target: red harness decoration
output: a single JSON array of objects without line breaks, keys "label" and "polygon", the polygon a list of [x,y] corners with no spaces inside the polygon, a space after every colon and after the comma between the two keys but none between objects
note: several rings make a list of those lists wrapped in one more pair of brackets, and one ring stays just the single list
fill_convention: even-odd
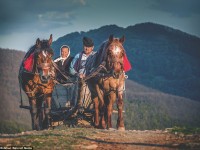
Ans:
[{"label": "red harness decoration", "polygon": [[34,58],[34,53],[32,53],[24,62],[23,64],[25,69],[30,72],[32,72],[33,68]]},{"label": "red harness decoration", "polygon": [[132,68],[130,63],[125,53],[123,60],[124,62],[124,71],[126,72],[131,70]]}]

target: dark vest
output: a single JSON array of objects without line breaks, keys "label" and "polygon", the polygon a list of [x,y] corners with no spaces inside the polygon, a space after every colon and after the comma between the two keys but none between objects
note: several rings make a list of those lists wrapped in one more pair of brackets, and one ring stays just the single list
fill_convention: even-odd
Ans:
[{"label": "dark vest", "polygon": [[[69,70],[71,62],[73,58],[74,57],[69,56],[64,62],[62,65],[62,60],[60,60],[57,62],[55,63],[57,64],[59,68],[62,73],[68,76],[70,75]],[[63,77],[58,70],[57,72],[56,70],[56,75],[57,79],[61,79],[65,80],[65,78],[63,78]]]}]

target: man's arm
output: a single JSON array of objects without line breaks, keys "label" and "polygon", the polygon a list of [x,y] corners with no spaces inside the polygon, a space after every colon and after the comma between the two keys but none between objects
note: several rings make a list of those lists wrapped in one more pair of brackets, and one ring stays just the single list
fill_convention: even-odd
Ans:
[{"label": "man's arm", "polygon": [[69,72],[70,70],[70,74],[74,75],[78,73],[77,72],[74,67],[75,67],[75,64],[76,62],[79,58],[80,54],[78,53],[73,59],[70,65]]}]

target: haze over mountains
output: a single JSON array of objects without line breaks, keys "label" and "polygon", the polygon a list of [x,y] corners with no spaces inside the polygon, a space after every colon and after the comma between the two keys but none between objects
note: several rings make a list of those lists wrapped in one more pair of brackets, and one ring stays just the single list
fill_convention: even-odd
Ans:
[{"label": "haze over mountains", "polygon": [[[200,59],[200,40],[199,38],[165,26],[151,23],[143,23],[123,28],[113,25],[104,26],[98,29],[80,33],[76,32],[66,35],[53,42],[52,46],[55,53],[55,57],[59,55],[59,48],[64,44],[70,45],[71,50],[71,54],[74,55],[82,50],[82,37],[87,36],[94,39],[95,49],[96,51],[101,43],[107,39],[111,33],[115,35],[113,36],[120,37],[125,34],[126,39],[124,46],[129,59],[133,67],[131,71],[127,73],[130,79],[126,81],[125,118],[126,129],[151,129],[171,127],[176,125],[198,127],[200,126],[200,92]],[[19,105],[20,97],[19,92],[19,88],[17,76],[19,67],[25,54],[26,53],[14,50],[0,49],[0,68],[1,72],[0,77],[1,84],[0,85],[0,115],[1,113],[0,122],[1,122],[0,127],[7,121],[13,121],[30,127],[30,116],[28,110],[20,110]],[[27,96],[23,94],[23,98],[27,100]],[[36,39],[32,39],[34,44]]]}]

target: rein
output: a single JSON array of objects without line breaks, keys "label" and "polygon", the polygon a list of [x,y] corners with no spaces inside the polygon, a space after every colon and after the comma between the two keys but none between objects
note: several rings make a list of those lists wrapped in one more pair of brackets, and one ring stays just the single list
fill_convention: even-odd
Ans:
[{"label": "rein", "polygon": [[[97,76],[102,69],[108,74],[110,72],[106,69],[105,64],[107,63],[103,62],[98,66],[98,68],[92,71],[89,75],[84,78],[81,82],[85,82],[91,78]],[[67,77],[59,68],[56,63],[52,61],[52,63],[56,70],[58,70],[65,79],[70,80],[70,82],[71,83],[62,84],[63,86],[67,85],[65,86],[69,85],[74,84],[80,81],[72,82],[70,79],[70,78]],[[56,80],[54,80],[55,82],[61,84]]]},{"label": "rein", "polygon": [[83,79],[84,82],[88,80],[93,77],[97,76],[97,75],[101,73],[99,73],[103,68],[104,72],[105,70],[107,74],[108,73],[110,72],[106,69],[105,64],[107,63],[103,62],[98,66],[99,67],[92,72],[86,77]]},{"label": "rein", "polygon": [[[59,68],[56,63],[52,60],[52,63],[55,68],[55,69],[59,71],[59,74],[60,72],[62,76],[66,79],[71,81],[72,82],[70,79],[70,78],[67,77]],[[58,80],[57,82],[59,83]],[[56,81],[56,80],[55,79],[55,81]]]}]

